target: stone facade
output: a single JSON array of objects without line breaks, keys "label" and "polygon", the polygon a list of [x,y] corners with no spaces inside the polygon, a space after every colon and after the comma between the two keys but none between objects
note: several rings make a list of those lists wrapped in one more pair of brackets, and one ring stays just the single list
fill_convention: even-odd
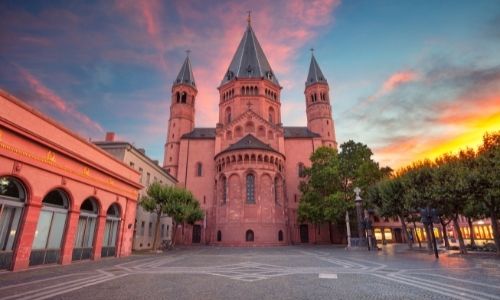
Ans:
[{"label": "stone facade", "polygon": [[309,156],[320,146],[337,147],[329,93],[329,86],[313,55],[305,89],[307,127],[286,127],[282,125],[281,108],[281,88],[249,23],[234,57],[218,88],[220,94],[219,105],[219,120],[214,128],[195,128],[195,110],[197,98],[197,90],[189,57],[185,60],[173,85],[167,139],[165,146],[164,168],[178,180],[180,185],[190,189],[199,201],[206,215],[205,219],[192,227],[185,227],[182,233],[178,235],[180,243],[188,244],[195,243],[242,246],[284,245],[303,242],[316,243],[329,243],[331,234],[334,241],[341,242],[342,238],[340,231],[330,232],[327,225],[318,226],[297,223],[296,213],[300,197],[299,186],[302,167],[310,165]]},{"label": "stone facade", "polygon": [[136,212],[138,190],[143,187],[139,183],[139,173],[125,165],[94,145],[0,89],[0,232],[2,243],[0,249],[0,267],[13,270],[21,270],[33,265],[52,263],[68,264],[75,260],[90,259],[97,260],[105,256],[129,256],[132,249],[133,224]]},{"label": "stone facade", "polygon": [[[159,166],[157,161],[151,160],[146,154],[144,149],[138,149],[129,143],[125,142],[115,141],[115,133],[107,133],[105,142],[93,142],[98,146],[115,157],[140,173],[140,183],[145,187],[139,191],[139,198],[145,195],[150,184],[157,181],[163,184],[173,185],[177,184],[176,179]],[[157,215],[152,213],[147,212],[138,204],[134,227],[133,250],[152,249],[156,227]],[[163,216],[160,221],[159,228],[159,241],[166,240],[171,240],[172,226],[172,222],[171,218],[167,216]]]}]

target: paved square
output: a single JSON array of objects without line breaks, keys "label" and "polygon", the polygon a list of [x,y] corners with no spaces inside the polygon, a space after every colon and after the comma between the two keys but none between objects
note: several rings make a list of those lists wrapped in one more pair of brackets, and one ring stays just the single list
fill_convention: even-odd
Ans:
[{"label": "paved square", "polygon": [[15,273],[5,272],[0,274],[0,299],[225,299],[465,299],[500,299],[500,260],[493,257],[489,258],[458,257],[443,255],[436,261],[432,255],[406,251],[401,245],[376,252],[356,251],[347,251],[342,248],[331,246],[295,246],[268,248],[233,248],[199,247],[185,248],[158,255],[136,255],[122,259],[106,259],[99,262],[86,262],[65,266],[52,266]]}]

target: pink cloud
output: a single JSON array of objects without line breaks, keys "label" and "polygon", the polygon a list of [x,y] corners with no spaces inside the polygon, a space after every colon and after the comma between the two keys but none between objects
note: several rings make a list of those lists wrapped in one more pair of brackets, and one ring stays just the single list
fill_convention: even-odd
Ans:
[{"label": "pink cloud", "polygon": [[396,88],[408,82],[414,81],[418,79],[418,74],[412,71],[402,71],[393,74],[385,81],[381,89],[381,93],[385,94],[389,93],[395,89]]},{"label": "pink cloud", "polygon": [[62,113],[67,114],[71,117],[77,120],[86,126],[90,129],[99,131],[100,133],[104,132],[103,128],[96,122],[91,119],[87,116],[77,111],[75,107],[70,103],[63,99],[52,90],[46,86],[37,78],[27,70],[21,67],[18,67],[20,73],[23,78],[31,88],[34,93],[39,97],[39,99],[53,108]]}]

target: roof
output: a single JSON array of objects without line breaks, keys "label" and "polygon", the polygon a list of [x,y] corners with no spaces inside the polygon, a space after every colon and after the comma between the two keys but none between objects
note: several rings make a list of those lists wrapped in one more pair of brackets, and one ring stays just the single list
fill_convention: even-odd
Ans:
[{"label": "roof", "polygon": [[191,139],[215,139],[216,133],[215,128],[195,128],[190,132],[185,134],[180,138]]},{"label": "roof", "polygon": [[174,86],[176,84],[187,84],[196,87],[194,77],[192,70],[191,63],[189,57],[190,56],[187,56],[174,82]]},{"label": "roof", "polygon": [[309,138],[320,137],[320,135],[311,131],[306,127],[284,127],[284,138]]},{"label": "roof", "polygon": [[226,83],[236,78],[263,78],[272,82],[277,85],[280,85],[261,47],[249,22],[242,39],[230,64],[227,72],[222,80],[221,85]]},{"label": "roof", "polygon": [[314,56],[315,55],[312,55],[310,64],[309,71],[306,82],[306,86],[310,85],[314,83],[327,83],[327,81],[322,72]]},{"label": "roof", "polygon": [[230,145],[228,148],[220,153],[236,150],[251,149],[255,149],[271,151],[275,152],[277,151],[267,144],[266,144],[250,134],[247,134],[247,135],[235,143]]}]

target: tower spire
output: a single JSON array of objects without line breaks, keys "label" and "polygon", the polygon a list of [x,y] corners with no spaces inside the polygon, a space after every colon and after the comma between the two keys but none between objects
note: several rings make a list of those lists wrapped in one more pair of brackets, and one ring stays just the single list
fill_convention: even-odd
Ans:
[{"label": "tower spire", "polygon": [[327,81],[322,72],[315,58],[314,53],[314,48],[310,48],[311,54],[311,60],[308,74],[306,82],[306,86],[316,83],[327,83]]},{"label": "tower spire", "polygon": [[182,66],[178,74],[174,83],[174,85],[177,84],[185,84],[190,85],[195,88],[196,88],[196,86],[191,64],[190,60],[189,55],[191,51],[189,49],[187,50],[186,51],[186,57]]}]

